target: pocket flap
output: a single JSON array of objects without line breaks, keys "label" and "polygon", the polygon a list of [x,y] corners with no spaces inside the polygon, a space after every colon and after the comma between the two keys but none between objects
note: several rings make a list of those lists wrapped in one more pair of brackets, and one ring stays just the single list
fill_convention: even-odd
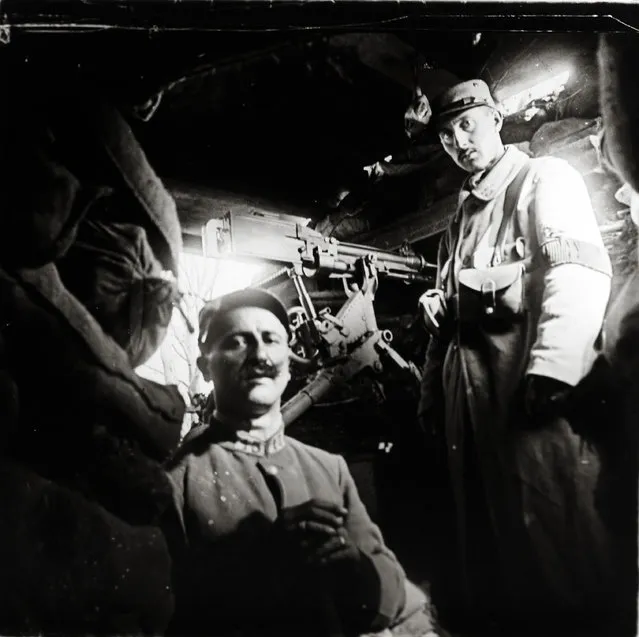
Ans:
[{"label": "pocket flap", "polygon": [[461,286],[464,286],[478,292],[482,292],[488,282],[493,281],[495,291],[499,291],[507,288],[517,281],[524,274],[524,263],[518,262],[481,270],[472,268],[462,269],[459,273],[459,282]]}]

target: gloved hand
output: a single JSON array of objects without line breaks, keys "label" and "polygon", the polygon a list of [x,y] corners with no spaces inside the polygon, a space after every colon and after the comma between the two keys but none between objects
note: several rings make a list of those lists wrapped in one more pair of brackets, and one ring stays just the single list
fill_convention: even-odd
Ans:
[{"label": "gloved hand", "polygon": [[569,392],[572,388],[567,384],[553,378],[531,374],[526,377],[525,398],[525,410],[527,415],[534,421],[542,420],[548,418],[559,415],[562,411]]},{"label": "gloved hand", "polygon": [[283,510],[276,524],[286,544],[295,550],[304,562],[310,565],[321,566],[345,560],[359,560],[361,554],[350,537],[344,525],[348,511],[340,505],[316,499],[312,499],[302,504]]},{"label": "gloved hand", "polygon": [[424,326],[432,337],[439,338],[446,327],[448,315],[448,311],[446,299],[443,290],[435,288],[427,291],[419,298],[418,303],[422,320]]}]

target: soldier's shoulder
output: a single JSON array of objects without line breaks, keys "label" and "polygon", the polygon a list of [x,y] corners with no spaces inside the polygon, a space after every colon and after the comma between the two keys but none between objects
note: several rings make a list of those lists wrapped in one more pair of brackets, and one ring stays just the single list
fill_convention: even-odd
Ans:
[{"label": "soldier's shoulder", "polygon": [[566,176],[576,176],[581,178],[581,175],[577,169],[565,159],[549,155],[544,156],[534,157],[530,159],[530,169],[537,178],[551,178],[555,180],[562,179]]},{"label": "soldier's shoulder", "polygon": [[342,456],[336,454],[287,436],[286,438],[287,444],[294,451],[299,455],[308,457],[321,464],[338,467]]},{"label": "soldier's shoulder", "polygon": [[211,427],[207,424],[200,424],[190,430],[184,438],[175,452],[166,464],[168,470],[176,469],[180,465],[184,466],[188,464],[190,460],[210,451],[212,445],[211,434]]}]

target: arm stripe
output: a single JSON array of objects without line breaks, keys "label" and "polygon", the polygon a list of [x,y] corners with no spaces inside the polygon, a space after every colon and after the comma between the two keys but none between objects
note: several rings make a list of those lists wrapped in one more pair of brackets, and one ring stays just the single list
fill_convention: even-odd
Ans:
[{"label": "arm stripe", "polygon": [[552,267],[568,263],[578,264],[610,276],[612,276],[611,264],[605,249],[591,243],[564,237],[557,237],[546,242],[541,245],[535,259],[538,265],[544,264],[548,267]]}]

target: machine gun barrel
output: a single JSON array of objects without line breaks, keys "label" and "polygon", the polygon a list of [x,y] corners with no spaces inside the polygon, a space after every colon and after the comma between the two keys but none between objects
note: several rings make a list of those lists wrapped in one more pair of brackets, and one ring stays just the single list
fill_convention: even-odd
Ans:
[{"label": "machine gun barrel", "polygon": [[335,273],[352,274],[356,272],[356,262],[363,260],[367,260],[374,264],[378,272],[382,276],[413,281],[428,281],[432,278],[425,273],[432,267],[421,255],[403,255],[366,246],[329,240],[329,247],[324,250],[315,248],[314,255],[304,257],[303,264],[308,270],[330,271]]},{"label": "machine gun barrel", "polygon": [[248,211],[230,212],[220,219],[213,219],[206,224],[203,230],[203,251],[205,256],[217,257],[232,256],[236,258],[252,260],[259,259],[301,267],[308,276],[321,272],[354,276],[358,271],[358,263],[365,259],[374,264],[379,275],[411,281],[430,281],[436,267],[417,254],[403,254],[357,244],[342,242],[328,237],[299,223],[299,218],[288,215],[266,213],[249,209]]},{"label": "machine gun barrel", "polygon": [[421,255],[403,255],[387,251],[379,250],[365,246],[355,244],[339,242],[339,252],[345,256],[356,258],[361,258],[372,254],[377,255],[378,260],[391,264],[395,264],[419,272],[426,271],[430,266]]}]

